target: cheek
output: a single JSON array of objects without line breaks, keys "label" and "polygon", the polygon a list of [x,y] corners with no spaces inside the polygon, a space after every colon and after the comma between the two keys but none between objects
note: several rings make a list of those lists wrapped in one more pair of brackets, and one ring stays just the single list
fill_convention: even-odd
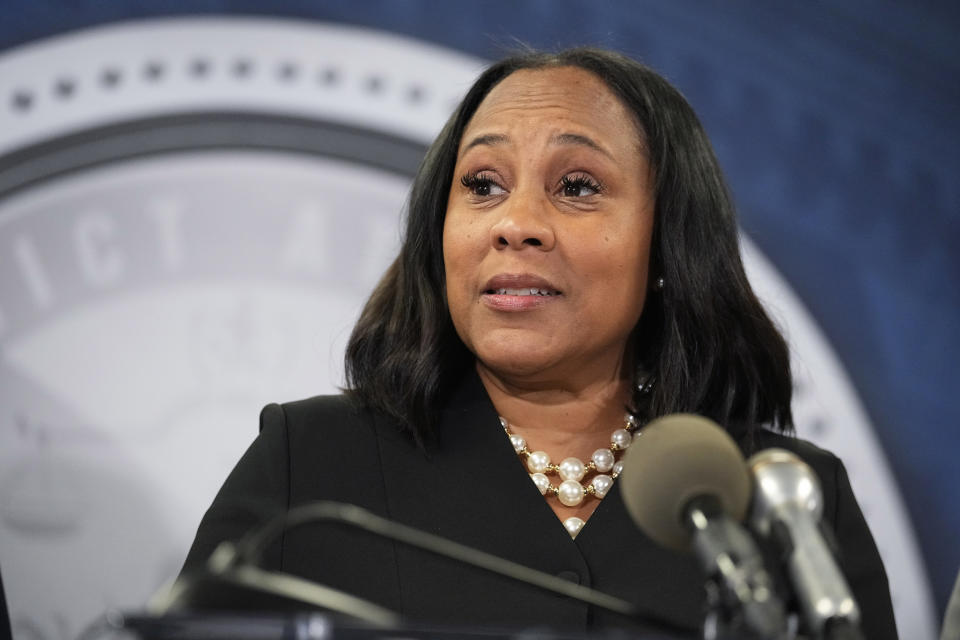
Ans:
[{"label": "cheek", "polygon": [[464,284],[463,279],[467,278],[482,256],[478,244],[478,230],[474,225],[466,224],[459,221],[457,216],[451,215],[445,224],[443,236],[443,251],[446,271],[448,278],[455,278],[454,284]]},{"label": "cheek", "polygon": [[636,308],[629,308],[630,313],[641,311],[646,296],[649,264],[649,237],[644,228],[626,227],[603,235],[595,245],[587,261],[592,265],[591,269],[597,282],[603,282],[603,295],[607,299],[636,300]]},{"label": "cheek", "polygon": [[445,266],[446,287],[446,297],[447,307],[456,333],[469,350],[474,351],[469,329],[470,323],[471,298],[470,294],[473,288],[471,274],[476,270],[471,268],[468,249],[465,242],[469,235],[445,225],[443,240],[443,250]]},{"label": "cheek", "polygon": [[458,228],[445,227],[443,239],[443,249],[445,269],[447,301],[449,309],[457,324],[457,314],[468,302],[468,294],[474,287],[476,268],[475,261],[472,256],[470,237],[470,233]]}]

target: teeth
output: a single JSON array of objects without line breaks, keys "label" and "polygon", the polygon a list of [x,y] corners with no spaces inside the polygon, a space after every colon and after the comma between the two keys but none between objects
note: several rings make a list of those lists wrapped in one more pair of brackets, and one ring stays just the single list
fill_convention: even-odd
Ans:
[{"label": "teeth", "polygon": [[506,288],[495,289],[495,293],[499,295],[528,296],[549,296],[556,295],[559,293],[548,290],[533,288],[510,289]]}]

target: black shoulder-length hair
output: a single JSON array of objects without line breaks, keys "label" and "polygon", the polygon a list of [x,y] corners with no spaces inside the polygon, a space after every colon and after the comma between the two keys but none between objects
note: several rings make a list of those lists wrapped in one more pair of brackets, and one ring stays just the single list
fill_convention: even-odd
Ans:
[{"label": "black shoulder-length hair", "polygon": [[346,350],[346,392],[368,406],[394,417],[422,441],[432,433],[448,386],[476,361],[455,332],[446,301],[442,236],[448,197],[463,131],[486,95],[502,80],[517,70],[569,66],[585,69],[601,78],[634,116],[655,174],[655,214],[650,267],[651,280],[663,277],[663,290],[651,291],[633,336],[634,393],[632,410],[643,420],[679,411],[702,414],[724,425],[753,431],[760,423],[785,432],[792,428],[790,366],[787,346],[750,287],[741,262],[734,207],[720,168],[701,124],[685,98],[661,76],[638,62],[617,53],[591,48],[578,48],[555,53],[522,53],[493,64],[479,76],[425,155],[411,187],[401,252],[373,291],[353,331]]}]

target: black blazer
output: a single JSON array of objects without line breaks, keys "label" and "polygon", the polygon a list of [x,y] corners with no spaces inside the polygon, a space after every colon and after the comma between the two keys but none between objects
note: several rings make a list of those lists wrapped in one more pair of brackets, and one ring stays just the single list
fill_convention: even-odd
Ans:
[{"label": "black blazer", "polygon": [[[625,599],[695,631],[701,626],[705,607],[704,577],[694,557],[661,549],[637,530],[627,515],[616,483],[575,540],[571,538],[530,479],[499,424],[497,414],[476,374],[467,375],[442,412],[437,442],[421,449],[386,417],[358,408],[342,396],[320,397],[263,408],[259,435],[226,481],[201,523],[184,570],[199,567],[221,540],[238,538],[258,521],[253,511],[277,511],[310,501],[333,500],[355,504],[383,516]],[[629,624],[614,614],[358,532],[326,524],[289,531],[268,553],[266,565],[363,597],[400,613],[408,620],[470,625],[547,625],[571,631]],[[825,517],[839,541],[842,567],[863,610],[867,639],[897,638],[886,577],[877,549],[853,495],[842,463],[834,456],[803,441],[763,431],[757,448],[776,446],[794,451],[812,466],[821,479],[825,496]]]}]

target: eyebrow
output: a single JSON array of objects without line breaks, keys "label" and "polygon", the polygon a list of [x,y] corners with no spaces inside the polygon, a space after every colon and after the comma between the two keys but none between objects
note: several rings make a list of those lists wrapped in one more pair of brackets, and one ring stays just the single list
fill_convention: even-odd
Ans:
[{"label": "eyebrow", "polygon": [[506,135],[500,134],[488,134],[479,136],[470,141],[464,149],[466,151],[476,146],[482,145],[489,146],[494,146],[506,143],[510,140]]},{"label": "eyebrow", "polygon": [[585,146],[602,153],[613,159],[611,154],[599,144],[592,139],[584,135],[568,133],[555,135],[550,141],[555,144],[566,145],[574,145]]},{"label": "eyebrow", "polygon": [[[550,140],[550,144],[584,146],[597,151],[613,159],[611,153],[592,139],[584,135],[569,133],[564,133],[553,136]],[[464,149],[464,152],[476,146],[484,145],[487,146],[495,146],[508,143],[510,140],[508,136],[501,134],[485,134],[477,137],[471,140]]]}]

